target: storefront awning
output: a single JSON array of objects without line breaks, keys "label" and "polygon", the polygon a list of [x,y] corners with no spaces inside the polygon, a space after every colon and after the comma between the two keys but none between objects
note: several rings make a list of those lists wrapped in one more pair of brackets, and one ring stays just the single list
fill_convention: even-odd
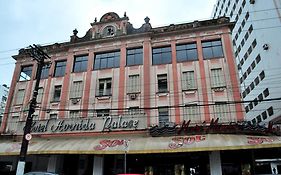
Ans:
[{"label": "storefront awning", "polygon": [[[125,150],[130,154],[155,153],[187,152],[203,151],[226,150],[251,149],[266,148],[281,147],[281,137],[275,136],[251,136],[243,135],[209,134],[204,135],[179,136],[169,137],[147,137],[142,136],[114,137],[80,137],[34,138],[29,142],[28,154],[124,154]],[[0,155],[18,155],[20,149],[21,143],[7,140],[6,141],[0,140]]]}]

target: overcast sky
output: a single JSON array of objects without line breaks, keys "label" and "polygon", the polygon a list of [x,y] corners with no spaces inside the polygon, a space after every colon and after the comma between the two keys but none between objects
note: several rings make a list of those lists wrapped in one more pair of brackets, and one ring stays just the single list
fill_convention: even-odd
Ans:
[{"label": "overcast sky", "polygon": [[115,12],[122,18],[125,11],[130,21],[136,29],[144,23],[144,17],[149,16],[152,27],[157,27],[174,23],[174,24],[207,19],[211,17],[211,13],[216,0],[0,0],[0,61],[0,84],[5,84],[10,85],[14,69],[14,60],[10,57],[17,54],[19,49],[26,47],[32,44],[51,44],[57,42],[64,42],[69,41],[73,29],[77,28],[79,37],[84,36],[87,30],[91,27],[90,23],[94,21],[95,17],[99,20],[104,13],[111,12]]}]

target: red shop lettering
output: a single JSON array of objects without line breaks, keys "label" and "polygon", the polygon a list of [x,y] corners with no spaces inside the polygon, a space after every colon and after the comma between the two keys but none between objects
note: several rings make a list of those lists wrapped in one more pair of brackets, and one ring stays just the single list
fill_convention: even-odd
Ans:
[{"label": "red shop lettering", "polygon": [[200,142],[206,140],[206,136],[199,135],[197,136],[191,136],[179,137],[173,138],[171,143],[169,144],[169,148],[174,149],[176,149],[182,147],[184,145],[190,145],[196,142]]},{"label": "red shop lettering", "polygon": [[265,142],[269,142],[270,143],[275,141],[277,139],[272,138],[260,137],[247,137],[248,141],[248,144],[255,145],[261,144]]},{"label": "red shop lettering", "polygon": [[95,146],[94,149],[97,150],[104,150],[105,148],[119,146],[119,145],[123,145],[124,144],[124,140],[118,139],[119,140],[115,139],[117,140],[102,140],[100,141],[100,145]]}]

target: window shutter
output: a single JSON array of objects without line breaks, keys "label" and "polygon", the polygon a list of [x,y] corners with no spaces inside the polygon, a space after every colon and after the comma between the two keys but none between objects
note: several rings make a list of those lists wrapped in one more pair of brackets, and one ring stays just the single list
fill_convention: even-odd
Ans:
[{"label": "window shutter", "polygon": [[82,96],[83,89],[83,85],[82,81],[74,81],[72,87],[70,95],[71,98],[81,98]]},{"label": "window shutter", "polygon": [[183,90],[189,90],[196,89],[196,85],[194,75],[194,71],[187,71],[189,72],[184,72],[183,75],[182,86]]},{"label": "window shutter", "polygon": [[193,104],[191,105],[185,106],[184,111],[184,120],[187,120],[185,121],[191,120],[192,123],[196,123],[202,120],[200,119],[199,114],[199,106],[198,108],[197,104]]},{"label": "window shutter", "polygon": [[127,92],[130,93],[135,93],[140,91],[140,80],[139,75],[130,75],[129,78],[128,88]]},{"label": "window shutter", "polygon": [[222,87],[226,85],[225,84],[223,80],[223,78],[222,69],[220,68],[218,69],[211,69],[211,86],[214,88],[218,87]]},{"label": "window shutter", "polygon": [[226,117],[230,114],[228,112],[228,108],[227,104],[223,103],[216,103],[214,107],[215,108],[214,110],[216,119],[217,118],[219,118],[219,121],[222,122],[229,122],[229,119]]}]

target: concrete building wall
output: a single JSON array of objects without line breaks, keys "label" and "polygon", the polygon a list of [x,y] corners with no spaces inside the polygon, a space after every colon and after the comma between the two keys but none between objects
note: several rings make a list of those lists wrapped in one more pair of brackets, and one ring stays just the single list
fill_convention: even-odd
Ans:
[{"label": "concrete building wall", "polygon": [[[232,33],[232,39],[234,46],[234,50],[238,67],[241,67],[239,71],[239,75],[241,86],[242,96],[245,101],[254,101],[245,104],[246,119],[255,123],[266,124],[270,121],[276,120],[281,114],[279,107],[281,101],[254,102],[256,100],[270,99],[277,98],[281,96],[279,83],[281,79],[280,74],[280,54],[281,50],[279,46],[279,40],[277,36],[281,36],[281,32],[280,28],[281,20],[280,10],[281,2],[277,0],[256,0],[252,1],[244,0],[227,0],[229,1],[218,0],[214,8],[212,16],[215,18],[225,15],[230,17],[232,21],[236,23]],[[262,81],[259,75],[264,73],[265,77]],[[268,91],[269,95],[265,95],[264,91]],[[258,80],[254,81],[257,77],[260,81],[257,83]]]}]

